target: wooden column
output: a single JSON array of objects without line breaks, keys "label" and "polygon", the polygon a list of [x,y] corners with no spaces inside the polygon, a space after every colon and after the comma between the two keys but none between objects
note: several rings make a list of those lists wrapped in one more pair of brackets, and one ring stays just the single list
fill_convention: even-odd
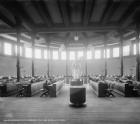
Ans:
[{"label": "wooden column", "polygon": [[134,42],[130,41],[130,56],[133,56],[133,49],[134,51],[133,47],[133,43]]},{"label": "wooden column", "polygon": [[31,38],[32,36],[32,77],[36,76],[35,75],[34,65],[35,57],[35,34],[32,34]]},{"label": "wooden column", "polygon": [[47,47],[47,51],[48,49],[47,56],[48,56],[47,63],[47,74],[49,78],[50,76],[50,44],[48,42]]},{"label": "wooden column", "polygon": [[0,53],[2,56],[4,53],[4,42],[1,42]]},{"label": "wooden column", "polygon": [[17,82],[20,82],[20,74],[21,76],[20,71],[20,31],[21,30],[17,29]]},{"label": "wooden column", "polygon": [[23,45],[22,50],[22,54],[24,58],[25,56],[25,46]]},{"label": "wooden column", "polygon": [[68,75],[68,50],[66,45],[66,78]]},{"label": "wooden column", "polygon": [[87,43],[85,46],[84,54],[85,66],[85,83],[89,82],[88,81],[88,75],[87,62]]},{"label": "wooden column", "polygon": [[[104,52],[103,52],[105,56],[104,55],[105,67],[104,67],[105,70],[104,70],[104,75],[106,77],[107,76],[107,36],[106,35],[104,36]],[[105,53],[104,52],[105,52]]]},{"label": "wooden column", "polygon": [[120,66],[121,64],[120,69],[120,76],[123,76],[124,71],[123,62],[123,35],[121,31],[120,33]]},{"label": "wooden column", "polygon": [[113,48],[114,47],[110,46],[110,58],[113,58]]},{"label": "wooden column", "polygon": [[105,59],[104,57],[105,60],[105,71],[104,75],[106,78],[107,74],[107,46],[105,42],[104,48],[105,52],[104,50],[105,54],[104,52],[105,56],[104,55]]},{"label": "wooden column", "polygon": [[139,42],[140,44],[139,38],[140,30],[140,26],[137,22],[136,24],[136,77],[137,81],[140,81],[140,61],[139,48]]},{"label": "wooden column", "polygon": [[69,60],[68,47],[66,43],[66,83],[68,84],[69,83],[68,70],[68,60]]},{"label": "wooden column", "polygon": [[86,84],[87,82],[88,71],[87,68],[87,46],[86,44],[84,53],[85,55],[84,54],[85,60],[85,74]]}]

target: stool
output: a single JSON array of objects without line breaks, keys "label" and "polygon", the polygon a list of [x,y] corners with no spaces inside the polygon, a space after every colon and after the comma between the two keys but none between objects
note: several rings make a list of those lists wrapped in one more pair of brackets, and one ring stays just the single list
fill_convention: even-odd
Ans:
[{"label": "stool", "polygon": [[113,96],[114,98],[114,94],[111,92],[114,90],[110,89],[106,89],[106,96],[108,97]]},{"label": "stool", "polygon": [[16,97],[20,96],[24,96],[24,88],[20,88],[22,89],[18,89],[18,91],[16,95]]},{"label": "stool", "polygon": [[48,96],[48,94],[49,94],[47,89],[41,89],[42,93],[40,96],[40,97],[44,96]]},{"label": "stool", "polygon": [[24,88],[23,88],[21,83],[17,83],[17,92],[16,97],[20,96],[24,96]]},{"label": "stool", "polygon": [[140,90],[135,88],[133,90],[133,95],[135,96],[139,96],[140,94]]}]

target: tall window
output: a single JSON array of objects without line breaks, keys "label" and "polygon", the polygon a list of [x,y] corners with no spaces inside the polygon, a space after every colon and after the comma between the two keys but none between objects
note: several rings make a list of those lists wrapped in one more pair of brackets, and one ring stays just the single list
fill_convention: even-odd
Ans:
[{"label": "tall window", "polygon": [[78,59],[83,57],[84,53],[83,55],[83,51],[78,51],[78,55],[77,53],[78,56],[77,57]]},{"label": "tall window", "polygon": [[54,60],[58,60],[59,56],[58,55],[58,51],[54,51],[52,52],[53,56],[52,57]]},{"label": "tall window", "polygon": [[119,57],[119,47],[115,47],[114,49],[113,47],[113,57]]},{"label": "tall window", "polygon": [[[110,49],[107,49],[106,52],[106,57],[109,58],[110,58]],[[105,57],[105,49],[104,51],[104,59]]]},{"label": "tall window", "polygon": [[95,59],[100,59],[101,57],[101,50],[95,50]]},{"label": "tall window", "polygon": [[2,43],[0,41],[0,49],[2,47]]},{"label": "tall window", "polygon": [[41,49],[35,49],[35,58],[37,59],[41,59]]},{"label": "tall window", "polygon": [[87,52],[87,57],[88,61],[90,59],[92,59],[92,52],[93,51],[89,50]]},{"label": "tall window", "polygon": [[30,47],[26,47],[25,50],[25,57],[30,58],[32,58],[32,49]]},{"label": "tall window", "polygon": [[[133,54],[136,55],[136,44],[134,44],[133,47]],[[139,54],[140,52],[140,43],[139,45]]]},{"label": "tall window", "polygon": [[44,50],[44,59],[47,59],[48,57],[48,51],[46,50]]},{"label": "tall window", "polygon": [[[15,55],[17,55],[17,45],[15,45]],[[22,56],[22,47],[20,45],[20,56]]]},{"label": "tall window", "polygon": [[12,44],[8,43],[4,43],[4,54],[7,55],[12,55]]},{"label": "tall window", "polygon": [[140,55],[140,44],[139,42],[139,47],[137,48],[139,48],[138,52]]},{"label": "tall window", "polygon": [[127,44],[127,46],[123,46],[123,56],[129,56],[130,52],[130,48]]},{"label": "tall window", "polygon": [[110,58],[110,49],[107,49],[107,58]]},{"label": "tall window", "polygon": [[66,60],[66,51],[62,51],[61,54],[61,60]]},{"label": "tall window", "polygon": [[70,60],[75,60],[75,52],[74,51],[70,51]]},{"label": "tall window", "polygon": [[134,44],[133,47],[133,54],[136,55],[136,44]]}]

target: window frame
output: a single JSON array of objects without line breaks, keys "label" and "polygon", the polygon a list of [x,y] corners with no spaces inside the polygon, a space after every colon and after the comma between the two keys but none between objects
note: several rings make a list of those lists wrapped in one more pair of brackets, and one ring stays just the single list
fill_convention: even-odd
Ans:
[{"label": "window frame", "polygon": [[[86,54],[87,56],[86,58],[87,60],[91,60],[93,56],[92,57],[92,51],[91,50],[87,50]],[[90,53],[91,53],[91,54],[87,54]],[[88,56],[91,55],[90,57]]]},{"label": "window frame", "polygon": [[[3,47],[4,53],[3,51],[4,55],[12,56],[13,54],[13,44],[12,44],[8,42],[4,42]],[[6,45],[9,45],[10,48],[11,49],[7,51],[6,49],[10,49],[8,48],[6,48]],[[9,46],[7,46],[7,47],[8,47]]]},{"label": "window frame", "polygon": [[[48,59],[48,50],[44,49],[43,52],[43,59]],[[46,51],[46,55],[45,53]]]},{"label": "window frame", "polygon": [[[24,55],[23,54],[23,46],[20,46],[20,56]],[[14,47],[15,56],[17,56],[17,43]]]},{"label": "window frame", "polygon": [[[112,51],[113,53],[113,58],[117,58],[120,57],[120,48],[118,47],[114,47]],[[118,51],[116,52],[118,52],[116,56],[114,56],[115,54],[114,55],[115,51],[113,50],[118,49]]]},{"label": "window frame", "polygon": [[[130,54],[130,46],[129,45],[125,45],[124,47],[123,45],[123,56],[129,56]],[[126,52],[125,49],[128,50]],[[126,48],[128,47],[128,49],[127,49]]]},{"label": "window frame", "polygon": [[[32,58],[32,51],[33,53],[32,48],[33,47],[27,47],[29,46],[25,47],[25,54],[25,58]],[[29,51],[27,52],[26,50],[31,50],[30,52],[30,56],[27,55],[29,55]]]},{"label": "window frame", "polygon": [[[52,50],[52,60],[59,60],[59,51],[57,50]],[[54,56],[55,51],[57,54],[57,58],[56,55]]]},{"label": "window frame", "polygon": [[[111,58],[110,49],[111,48],[107,48],[106,53],[106,57],[107,59]],[[105,57],[105,48],[104,50],[104,59]]]},{"label": "window frame", "polygon": [[[67,58],[66,51],[61,51],[61,57],[60,57],[62,61],[63,60],[66,60]],[[65,52],[65,55],[64,55],[65,57],[62,57],[63,56],[62,53],[63,55]]]},{"label": "window frame", "polygon": [[35,48],[34,51],[34,58],[37,59],[42,59],[42,52],[41,48]]},{"label": "window frame", "polygon": [[[69,60],[73,61],[76,60],[76,52],[74,51],[69,51]],[[71,58],[71,54],[73,53],[73,56]]]},{"label": "window frame", "polygon": [[[77,59],[83,58],[84,57],[84,51],[80,50],[80,51],[77,51]],[[82,54],[81,53],[82,53]],[[81,54],[81,55],[80,55]]]},{"label": "window frame", "polygon": [[[94,51],[94,59],[97,59],[98,60],[98,59],[101,59],[101,50],[100,49],[97,49]],[[98,52],[99,52],[99,53]],[[98,53],[98,54],[97,53]]]}]

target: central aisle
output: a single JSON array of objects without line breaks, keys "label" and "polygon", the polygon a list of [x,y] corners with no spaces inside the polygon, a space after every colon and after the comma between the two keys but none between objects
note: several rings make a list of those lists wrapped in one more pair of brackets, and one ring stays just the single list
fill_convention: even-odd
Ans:
[{"label": "central aisle", "polygon": [[[87,105],[85,107],[77,108],[69,106],[69,87],[67,84],[62,90],[58,97],[54,98],[46,97],[41,97],[40,99],[39,95],[29,98],[24,98],[26,97],[21,98],[11,97],[4,98],[0,98],[0,119],[1,121],[6,120],[4,121],[10,120],[10,121],[14,120],[18,120],[19,122],[24,120],[26,124],[29,123],[29,124],[34,123],[36,122],[33,121],[40,121],[36,123],[47,123],[56,124],[54,123],[61,124],[91,124],[95,123],[112,124],[116,124],[120,123],[125,124],[139,123],[140,121],[139,114],[140,116],[140,99],[138,98],[124,98],[120,97],[110,98],[99,98],[95,96],[95,95],[89,87],[87,84],[86,88],[87,86],[86,99],[86,103]],[[10,124],[14,124],[16,122],[10,122]]]}]

